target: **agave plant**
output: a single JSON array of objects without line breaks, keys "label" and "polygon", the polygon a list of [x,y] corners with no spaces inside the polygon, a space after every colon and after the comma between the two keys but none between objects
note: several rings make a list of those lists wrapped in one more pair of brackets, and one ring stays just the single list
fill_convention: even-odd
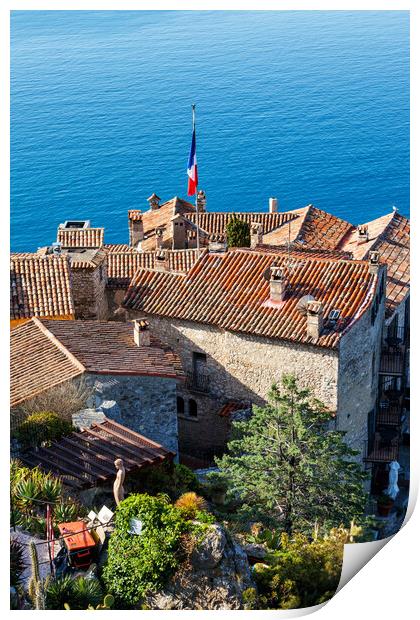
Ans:
[{"label": "agave plant", "polygon": [[71,501],[67,502],[61,501],[54,506],[54,518],[55,522],[59,523],[73,521],[76,519],[80,511],[79,505]]},{"label": "agave plant", "polygon": [[16,502],[21,509],[27,513],[32,510],[34,506],[36,501],[40,498],[40,490],[37,483],[32,477],[21,479],[15,486],[13,491],[16,499]]},{"label": "agave plant", "polygon": [[40,489],[40,495],[43,500],[49,503],[55,504],[59,499],[62,492],[62,484],[60,480],[50,474],[44,474],[39,481]]},{"label": "agave plant", "polygon": [[87,609],[89,605],[94,607],[100,604],[102,600],[103,594],[101,586],[98,580],[94,578],[92,579],[87,579],[83,577],[78,577],[73,580],[72,589],[72,593],[73,609]]},{"label": "agave plant", "polygon": [[21,582],[21,578],[22,574],[26,567],[24,559],[24,546],[18,539],[10,538],[10,586],[17,588]]},{"label": "agave plant", "polygon": [[49,609],[64,609],[64,604],[70,600],[72,600],[72,591],[73,581],[72,576],[67,574],[51,581],[46,589],[46,607]]}]

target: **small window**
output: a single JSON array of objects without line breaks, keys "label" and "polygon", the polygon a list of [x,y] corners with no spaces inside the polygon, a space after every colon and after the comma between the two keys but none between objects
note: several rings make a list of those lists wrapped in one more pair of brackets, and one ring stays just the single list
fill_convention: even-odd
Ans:
[{"label": "small window", "polygon": [[189,413],[190,417],[192,417],[196,418],[198,413],[197,410],[197,402],[193,399],[189,399]]},{"label": "small window", "polygon": [[179,396],[177,396],[177,413],[180,414],[184,414],[185,410],[185,403],[183,398]]}]

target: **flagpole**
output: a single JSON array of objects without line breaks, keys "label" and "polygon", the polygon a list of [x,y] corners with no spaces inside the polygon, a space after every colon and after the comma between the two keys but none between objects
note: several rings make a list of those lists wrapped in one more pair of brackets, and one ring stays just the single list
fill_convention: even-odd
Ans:
[{"label": "flagpole", "polygon": [[[198,187],[198,183],[197,182],[195,189],[195,203],[197,219],[197,258],[198,258],[200,246],[199,245],[199,223],[198,208],[197,191]],[[196,105],[192,103],[192,114],[193,130],[195,134],[195,111]],[[197,148],[196,143],[196,133],[195,136],[195,149]]]}]

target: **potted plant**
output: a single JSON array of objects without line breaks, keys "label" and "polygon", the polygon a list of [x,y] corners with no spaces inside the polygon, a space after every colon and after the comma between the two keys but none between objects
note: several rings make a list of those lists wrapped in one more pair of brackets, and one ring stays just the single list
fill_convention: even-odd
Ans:
[{"label": "potted plant", "polygon": [[213,503],[219,505],[224,505],[226,498],[226,494],[228,486],[225,480],[220,476],[216,473],[211,473],[207,476],[208,492]]},{"label": "potted plant", "polygon": [[385,517],[389,516],[391,510],[393,506],[394,502],[390,496],[386,494],[381,494],[377,499],[377,508],[379,516]]}]

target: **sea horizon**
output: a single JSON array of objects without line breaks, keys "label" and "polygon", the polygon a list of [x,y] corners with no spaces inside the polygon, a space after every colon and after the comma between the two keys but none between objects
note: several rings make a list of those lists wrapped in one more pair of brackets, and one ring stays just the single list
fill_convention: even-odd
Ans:
[{"label": "sea horizon", "polygon": [[390,212],[395,205],[404,216],[409,214],[409,11],[13,11],[11,15],[11,250],[32,251],[55,240],[58,224],[70,219],[90,219],[92,226],[104,226],[106,243],[128,242],[127,209],[148,209],[147,197],[155,191],[164,202],[177,194],[187,200],[187,161],[191,137],[191,103],[197,104],[197,147],[199,187],[206,191],[208,211],[267,211],[269,196],[278,197],[279,210],[287,211],[311,204],[357,225]]}]

